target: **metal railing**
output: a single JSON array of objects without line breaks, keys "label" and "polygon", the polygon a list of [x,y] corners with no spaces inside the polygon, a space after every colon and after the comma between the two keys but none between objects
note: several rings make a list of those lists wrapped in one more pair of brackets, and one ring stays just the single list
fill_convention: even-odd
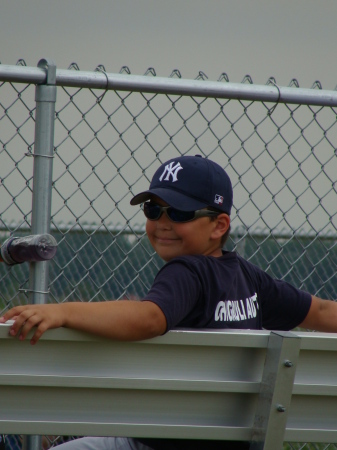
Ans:
[{"label": "metal railing", "polygon": [[51,440],[56,439],[56,435],[127,436],[251,441],[251,449],[271,450],[309,448],[303,444],[284,444],[284,440],[302,442],[309,440],[320,442],[309,449],[333,449],[328,443],[337,440],[335,397],[337,389],[335,380],[337,333],[283,332],[272,332],[264,330],[172,330],[164,336],[140,342],[119,342],[64,328],[46,331],[38,346],[32,348],[28,340],[21,342],[8,336],[9,324],[0,324],[0,390],[2,401],[0,405],[0,427],[4,433],[24,434],[33,432],[46,435]]},{"label": "metal railing", "polygon": [[325,298],[337,298],[336,275],[337,202],[336,193],[337,91],[323,91],[317,81],[311,89],[300,89],[295,79],[286,87],[280,87],[272,77],[265,86],[254,85],[248,75],[241,83],[230,83],[225,73],[216,82],[205,80],[202,73],[194,80],[182,80],[177,70],[167,78],[156,77],[152,68],[143,76],[131,75],[126,67],[118,74],[108,74],[102,65],[92,72],[83,72],[73,63],[68,70],[57,69],[52,61],[42,59],[36,68],[25,66],[22,61],[16,66],[0,65],[0,236],[3,240],[10,235],[51,232],[59,241],[59,249],[54,261],[9,267],[0,266],[0,277],[3,287],[0,297],[0,310],[22,302],[67,301],[75,300],[89,301],[141,297],[145,294],[162,262],[153,252],[144,234],[144,219],[140,208],[128,205],[132,196],[145,188],[159,164],[174,156],[199,154],[217,161],[230,174],[234,189],[234,206],[232,216],[232,234],[227,246],[260,266],[272,275],[289,281],[296,286]]}]

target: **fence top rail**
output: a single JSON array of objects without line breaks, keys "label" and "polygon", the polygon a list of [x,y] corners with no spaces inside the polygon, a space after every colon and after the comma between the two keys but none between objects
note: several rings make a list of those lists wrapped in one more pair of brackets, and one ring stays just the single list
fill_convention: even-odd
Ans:
[{"label": "fence top rail", "polygon": [[[273,82],[265,85],[259,85],[218,81],[198,80],[140,75],[120,74],[111,74],[98,70],[92,72],[88,71],[57,69],[56,74],[56,85],[60,86],[125,91],[130,91],[159,94],[230,99],[269,102],[337,107],[337,90],[307,89],[295,87],[282,87]],[[45,84],[47,79],[47,72],[45,68],[22,66],[0,65],[0,81],[9,82],[40,84]]]}]

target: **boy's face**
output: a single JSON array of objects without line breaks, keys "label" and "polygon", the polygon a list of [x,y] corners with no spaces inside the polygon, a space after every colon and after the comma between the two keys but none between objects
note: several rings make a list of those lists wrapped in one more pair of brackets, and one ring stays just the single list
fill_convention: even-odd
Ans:
[{"label": "boy's face", "polygon": [[[183,223],[172,222],[164,212],[157,221],[147,220],[146,225],[146,231],[151,244],[156,252],[163,260],[168,261],[177,256],[197,254],[213,256],[218,257],[222,255],[220,244],[221,237],[224,232],[219,232],[219,217],[222,216],[222,220],[228,221],[228,229],[230,220],[226,214],[222,214],[213,220],[208,217],[202,217],[192,221]],[[152,200],[162,206],[168,206],[165,202],[155,196]]]}]

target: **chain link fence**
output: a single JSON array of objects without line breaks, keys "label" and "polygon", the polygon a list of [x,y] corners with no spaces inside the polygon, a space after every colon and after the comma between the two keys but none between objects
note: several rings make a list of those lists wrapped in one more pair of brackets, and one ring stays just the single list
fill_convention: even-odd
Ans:
[{"label": "chain link fence", "polygon": [[[153,174],[161,163],[174,156],[199,154],[212,159],[225,168],[232,180],[234,191],[231,238],[226,245],[271,274],[323,298],[337,299],[337,210],[336,193],[337,91],[322,91],[317,81],[310,90],[301,89],[294,79],[287,88],[280,88],[274,79],[269,79],[265,87],[256,87],[248,75],[238,84],[230,83],[226,74],[222,74],[216,83],[209,82],[201,71],[195,80],[181,80],[179,71],[174,71],[168,79],[158,79],[152,68],[141,77],[133,77],[125,66],[115,80],[100,66],[88,76],[73,63],[67,71],[56,71],[57,97],[54,118],[52,199],[50,229],[60,245],[56,257],[49,263],[48,302],[80,301],[100,301],[125,298],[140,298],[146,294],[158,269],[163,263],[154,253],[145,236],[144,219],[141,208],[128,205],[133,195],[147,188]],[[0,242],[12,235],[18,236],[31,234],[34,155],[36,119],[35,87],[45,76],[42,68],[36,73],[36,80],[26,82],[26,74],[33,72],[20,60],[12,75],[0,68],[0,179]],[[29,266],[24,264],[10,267],[1,264],[0,269],[1,290],[0,311],[29,300]],[[299,449],[337,448],[333,445],[323,447],[312,444],[286,444],[286,448]],[[56,436],[44,439],[46,448],[58,442]],[[212,91],[214,84],[225,91],[221,97]],[[145,88],[139,87],[139,79]]]}]

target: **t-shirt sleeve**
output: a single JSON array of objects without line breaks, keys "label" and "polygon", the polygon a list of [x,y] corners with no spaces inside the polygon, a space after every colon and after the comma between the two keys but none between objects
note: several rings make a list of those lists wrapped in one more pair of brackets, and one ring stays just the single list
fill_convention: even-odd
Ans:
[{"label": "t-shirt sleeve", "polygon": [[171,261],[164,266],[158,273],[150,290],[143,300],[151,301],[158,305],[165,315],[167,322],[167,331],[173,328],[187,316],[194,309],[200,298],[201,288],[201,284],[197,275],[189,265],[183,261]]},{"label": "t-shirt sleeve", "polygon": [[262,324],[263,328],[271,330],[290,330],[300,325],[308,314],[311,304],[312,299],[310,294],[296,288],[290,284],[282,280],[273,279],[265,272],[258,270],[259,287],[262,307]]}]

